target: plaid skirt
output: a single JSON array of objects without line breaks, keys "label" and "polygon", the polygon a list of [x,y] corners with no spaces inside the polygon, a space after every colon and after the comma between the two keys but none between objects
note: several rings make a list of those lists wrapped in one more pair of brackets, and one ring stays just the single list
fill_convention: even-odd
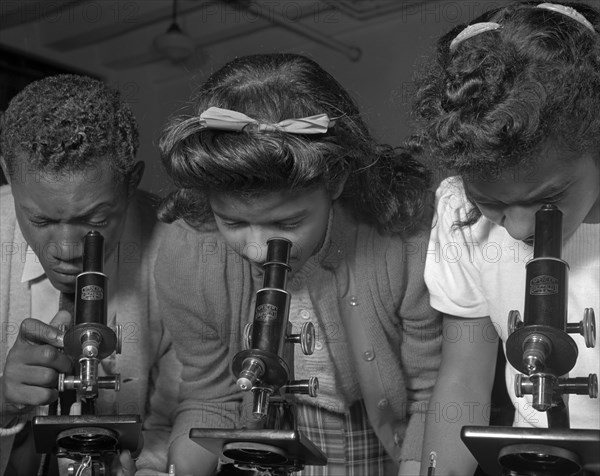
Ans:
[{"label": "plaid skirt", "polygon": [[327,466],[306,466],[302,471],[294,474],[306,476],[385,476],[397,474],[398,464],[388,455],[369,422],[362,400],[353,404],[345,414],[329,411],[321,407],[305,405],[301,403],[297,405],[298,430],[302,433],[327,455],[328,461]]}]

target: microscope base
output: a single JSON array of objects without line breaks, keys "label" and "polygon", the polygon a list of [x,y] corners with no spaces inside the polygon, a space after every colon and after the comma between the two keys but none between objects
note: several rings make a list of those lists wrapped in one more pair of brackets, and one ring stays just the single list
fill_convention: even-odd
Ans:
[{"label": "microscope base", "polygon": [[324,453],[298,431],[292,430],[236,430],[195,428],[190,430],[190,439],[218,456],[243,466],[275,470],[283,474],[287,471],[300,471],[304,466],[311,465],[323,466],[327,464],[327,458]]},{"label": "microscope base", "polygon": [[486,474],[493,476],[505,474],[518,474],[524,476],[561,476],[578,475],[582,469],[586,475],[600,475],[600,454],[598,450],[600,442],[600,430],[500,427],[464,426],[461,432],[461,438],[467,447],[475,457]]},{"label": "microscope base", "polygon": [[65,416],[39,416],[34,418],[32,424],[35,445],[37,453],[49,453],[70,457],[89,454],[96,455],[107,453],[114,453],[118,450],[129,449],[133,454],[138,448],[142,424],[140,415],[108,415],[104,416],[88,415],[81,415],[73,416],[67,415]]}]

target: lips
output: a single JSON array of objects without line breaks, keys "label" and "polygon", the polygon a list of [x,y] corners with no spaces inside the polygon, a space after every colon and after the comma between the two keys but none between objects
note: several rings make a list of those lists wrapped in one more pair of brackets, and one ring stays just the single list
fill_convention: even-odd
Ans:
[{"label": "lips", "polygon": [[53,271],[57,274],[59,274],[69,276],[76,276],[82,272],[79,268],[54,268]]}]

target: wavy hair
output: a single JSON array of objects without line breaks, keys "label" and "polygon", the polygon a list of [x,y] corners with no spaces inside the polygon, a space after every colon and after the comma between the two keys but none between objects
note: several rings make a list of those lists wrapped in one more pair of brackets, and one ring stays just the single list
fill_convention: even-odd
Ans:
[{"label": "wavy hair", "polygon": [[[347,177],[340,199],[358,218],[388,232],[409,232],[424,222],[430,177],[428,171],[406,151],[399,153],[389,146],[377,144],[369,133],[355,103],[345,89],[315,62],[301,55],[289,54],[267,54],[241,57],[228,63],[210,77],[201,87],[192,104],[193,114],[176,117],[169,123],[160,142],[162,161],[177,189],[164,200],[159,215],[165,222],[183,218],[193,226],[199,227],[213,219],[207,197],[211,191],[256,194],[280,190],[300,190],[322,185],[331,191]],[[336,122],[323,134],[292,134],[280,131],[260,132],[249,130],[238,132],[205,129],[200,125],[199,114],[211,106],[239,111],[261,122],[276,123],[286,119],[304,117],[325,113]]]},{"label": "wavy hair", "polygon": [[448,45],[466,25],[456,27],[439,40],[436,60],[420,79],[414,109],[417,118],[422,121],[426,143],[445,166],[466,174],[492,167],[511,167],[531,160],[548,139],[556,140],[560,144],[576,151],[600,150],[600,13],[592,7],[577,3],[562,4],[574,8],[594,26],[595,32],[565,15],[535,7],[539,2],[514,3],[486,13],[471,23],[492,21],[500,24],[501,28],[480,34],[461,42],[452,53]]},{"label": "wavy hair", "polygon": [[123,102],[118,91],[93,78],[76,75],[56,75],[39,80],[28,85],[13,98],[3,116],[0,128],[0,152],[10,175],[14,175],[20,156],[24,155],[28,167],[35,170],[56,173],[83,169],[101,159],[108,159],[118,178],[122,178],[133,169],[139,141],[136,120],[128,105]]}]

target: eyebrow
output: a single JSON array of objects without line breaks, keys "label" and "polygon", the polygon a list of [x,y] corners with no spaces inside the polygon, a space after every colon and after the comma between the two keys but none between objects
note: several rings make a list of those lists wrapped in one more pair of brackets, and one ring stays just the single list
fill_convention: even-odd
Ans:
[{"label": "eyebrow", "polygon": [[[113,202],[102,202],[98,204],[78,215],[74,217],[70,217],[69,220],[74,220],[88,217],[100,211],[105,208],[110,208],[113,206]],[[20,207],[22,209],[26,212],[33,217],[54,220],[54,218],[49,217],[43,214],[38,213],[37,211],[30,208],[26,206],[21,204]]]},{"label": "eyebrow", "polygon": [[[291,221],[300,219],[306,216],[309,210],[307,209],[303,209],[290,216],[284,217],[286,218],[280,219],[272,220],[272,222],[277,223]],[[223,214],[213,210],[213,213],[221,219],[234,222],[241,221],[246,221],[242,218],[234,217]]]}]

